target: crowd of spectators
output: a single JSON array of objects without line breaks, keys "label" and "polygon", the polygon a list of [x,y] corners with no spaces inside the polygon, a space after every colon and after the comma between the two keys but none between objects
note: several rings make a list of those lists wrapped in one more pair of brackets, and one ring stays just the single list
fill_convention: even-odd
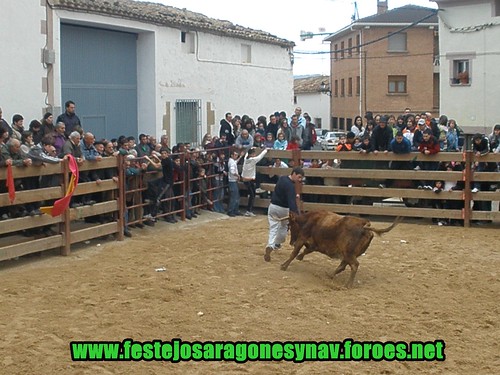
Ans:
[{"label": "crowd of spectators", "polygon": [[[120,154],[125,158],[126,189],[131,192],[126,195],[125,235],[132,236],[128,228],[153,225],[160,217],[170,223],[176,223],[179,215],[190,220],[197,217],[202,208],[234,216],[239,215],[239,198],[240,182],[244,183],[249,200],[245,216],[253,216],[253,200],[256,194],[267,193],[259,187],[262,182],[274,182],[278,176],[255,173],[256,164],[279,168],[294,167],[293,160],[271,159],[256,149],[311,150],[318,142],[316,128],[309,115],[297,107],[290,117],[283,111],[258,117],[256,123],[249,115],[235,116],[228,112],[220,122],[219,135],[205,134],[199,147],[194,147],[189,143],[180,143],[170,148],[168,135],[162,135],[159,141],[153,136],[140,134],[137,139],[133,136],[96,140],[93,134],[84,130],[75,110],[75,103],[69,100],[65,105],[65,111],[54,120],[53,114],[47,112],[41,120],[32,120],[25,130],[23,115],[15,114],[10,125],[3,117],[0,108],[0,165],[26,166],[47,163],[57,163],[70,153],[80,165],[86,160],[98,162],[104,158],[115,157]],[[364,117],[357,116],[351,129],[340,140],[335,149],[340,152],[383,153],[406,154],[417,151],[430,156],[441,151],[460,151],[460,129],[454,120],[443,115],[436,120],[429,113],[413,114],[408,111],[398,116],[366,113]],[[393,161],[389,162],[377,162],[376,167],[400,170],[459,170],[463,165],[437,162]],[[472,149],[479,155],[500,152],[500,125],[495,125],[490,135],[475,134]],[[0,219],[40,215],[40,203],[0,207]],[[61,185],[58,178],[43,176],[15,180],[17,190]],[[80,173],[80,182],[94,182],[98,184],[105,179],[119,180],[115,169],[98,169]],[[462,188],[458,185],[445,181],[420,181],[416,187],[438,191]],[[71,206],[93,205],[104,197],[95,194],[73,197]],[[320,168],[339,168],[332,160],[302,160],[303,167]],[[498,171],[496,163],[477,162],[474,167],[476,171]],[[306,183],[327,185],[335,182],[325,178],[309,178]],[[149,180],[142,177],[150,171],[161,172],[161,178]],[[497,187],[476,183],[471,191],[490,190]],[[358,168],[354,162],[346,161],[340,164],[341,168]],[[394,181],[383,181],[379,187],[392,186]],[[101,214],[96,220],[112,220]],[[227,210],[223,205],[227,201]]]},{"label": "crowd of spectators", "polygon": [[[460,129],[455,120],[443,115],[435,119],[430,112],[414,114],[408,109],[400,115],[384,115],[367,112],[364,117],[356,115],[353,125],[345,135],[341,136],[335,148],[337,152],[382,153],[407,154],[417,152],[431,156],[440,152],[458,152],[463,150],[464,142]],[[270,115],[268,120],[263,116],[259,117],[256,124],[247,116],[234,116],[228,112],[220,123],[219,139],[239,150],[247,151],[252,147],[282,150],[292,150],[296,149],[309,150],[317,143],[315,127],[307,113],[302,116],[301,108],[296,108],[292,116],[288,117],[285,112],[276,112]],[[339,156],[334,163],[332,160],[301,160],[302,167],[321,168],[373,168],[382,169],[426,171],[450,170],[459,171],[464,168],[464,163],[441,162],[432,160],[419,161],[411,160],[403,160],[368,162],[349,160],[342,161]],[[392,180],[382,181],[377,185],[381,188],[402,186],[430,190],[438,193],[444,190],[460,190],[464,188],[461,181],[455,182],[424,180],[418,181],[398,181]],[[491,134],[474,134],[470,147],[479,158],[489,153],[500,153],[500,123],[493,127]],[[473,170],[477,172],[485,171],[498,172],[498,164],[478,161],[474,163]],[[306,179],[308,184],[323,185],[339,185],[339,179],[311,177]],[[472,187],[471,192],[496,190],[496,183],[483,183],[475,182]],[[456,208],[456,202],[444,202],[434,199],[430,203],[423,200],[419,204]],[[271,160],[267,158],[258,164],[266,166],[292,164],[292,160]],[[492,202],[476,201],[474,208],[480,210],[489,210]],[[268,181],[270,177],[257,174],[257,193],[265,192],[258,187],[260,182]],[[345,203],[349,200],[344,197],[325,197]],[[309,196],[305,198],[316,202],[319,197]],[[438,220],[437,224],[444,225],[444,221]]]}]

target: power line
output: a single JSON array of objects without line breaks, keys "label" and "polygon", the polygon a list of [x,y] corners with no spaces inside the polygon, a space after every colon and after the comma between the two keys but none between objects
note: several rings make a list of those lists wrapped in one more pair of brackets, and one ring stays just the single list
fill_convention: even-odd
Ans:
[{"label": "power line", "polygon": [[[438,9],[430,14],[414,22],[409,25],[390,33],[385,36],[378,38],[374,40],[363,43],[354,47],[340,49],[332,51],[331,50],[327,51],[294,51],[294,54],[313,55],[326,54],[330,54],[339,53],[367,46],[378,42],[387,39],[392,36],[398,34],[419,24],[437,14]],[[334,33],[326,33],[331,35]]]}]

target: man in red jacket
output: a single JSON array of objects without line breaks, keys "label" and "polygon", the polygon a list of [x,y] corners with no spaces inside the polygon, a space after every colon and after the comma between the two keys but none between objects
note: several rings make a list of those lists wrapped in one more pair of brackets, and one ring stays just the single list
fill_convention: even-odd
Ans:
[{"label": "man in red jacket", "polygon": [[[432,130],[428,128],[423,131],[423,139],[419,146],[419,151],[425,155],[432,155],[436,154],[440,152],[440,146],[439,142],[432,134]],[[436,171],[439,166],[439,161],[422,161],[420,165],[422,170]],[[418,188],[423,188],[431,190],[434,185],[432,181],[428,181],[420,184]]]}]

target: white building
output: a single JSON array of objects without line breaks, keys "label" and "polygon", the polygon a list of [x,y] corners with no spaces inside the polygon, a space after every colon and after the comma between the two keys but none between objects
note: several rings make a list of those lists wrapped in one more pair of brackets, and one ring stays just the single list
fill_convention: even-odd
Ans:
[{"label": "white building", "polygon": [[66,100],[74,100],[84,129],[96,133],[96,138],[143,133],[158,135],[165,133],[170,135],[171,143],[185,141],[198,142],[206,131],[218,135],[219,123],[225,112],[249,115],[256,118],[261,115],[268,116],[275,111],[293,107],[292,42],[278,38],[268,33],[209,18],[201,14],[158,4],[138,2],[130,0],[2,0],[1,62],[0,73],[2,84],[0,92],[0,106],[7,121],[16,113],[22,114],[27,122],[34,118],[40,119],[46,109],[58,116]]},{"label": "white building", "polygon": [[330,129],[330,100],[331,92],[329,88],[329,84],[330,80],[329,76],[317,75],[310,76],[296,77],[294,80],[294,102],[296,107],[301,107],[303,113],[308,113],[317,128]]},{"label": "white building", "polygon": [[457,120],[458,124],[467,131],[480,131],[489,134],[493,125],[500,122],[500,107],[497,102],[500,92],[500,29],[500,0],[434,0],[439,7],[440,78],[440,103],[441,113]]}]

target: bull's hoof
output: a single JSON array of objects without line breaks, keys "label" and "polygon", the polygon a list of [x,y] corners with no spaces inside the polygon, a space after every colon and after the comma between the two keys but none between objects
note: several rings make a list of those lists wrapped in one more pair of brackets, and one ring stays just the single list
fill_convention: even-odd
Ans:
[{"label": "bull's hoof", "polygon": [[353,282],[349,282],[349,281],[343,286],[347,289],[351,289],[353,286]]},{"label": "bull's hoof", "polygon": [[304,257],[304,254],[299,254],[296,258],[297,260],[302,261]]},{"label": "bull's hoof", "polygon": [[264,259],[266,262],[270,262],[271,258],[272,247],[266,247],[265,252]]},{"label": "bull's hoof", "polygon": [[282,271],[286,271],[288,267],[288,265],[286,264],[282,264],[280,267],[280,268]]}]

